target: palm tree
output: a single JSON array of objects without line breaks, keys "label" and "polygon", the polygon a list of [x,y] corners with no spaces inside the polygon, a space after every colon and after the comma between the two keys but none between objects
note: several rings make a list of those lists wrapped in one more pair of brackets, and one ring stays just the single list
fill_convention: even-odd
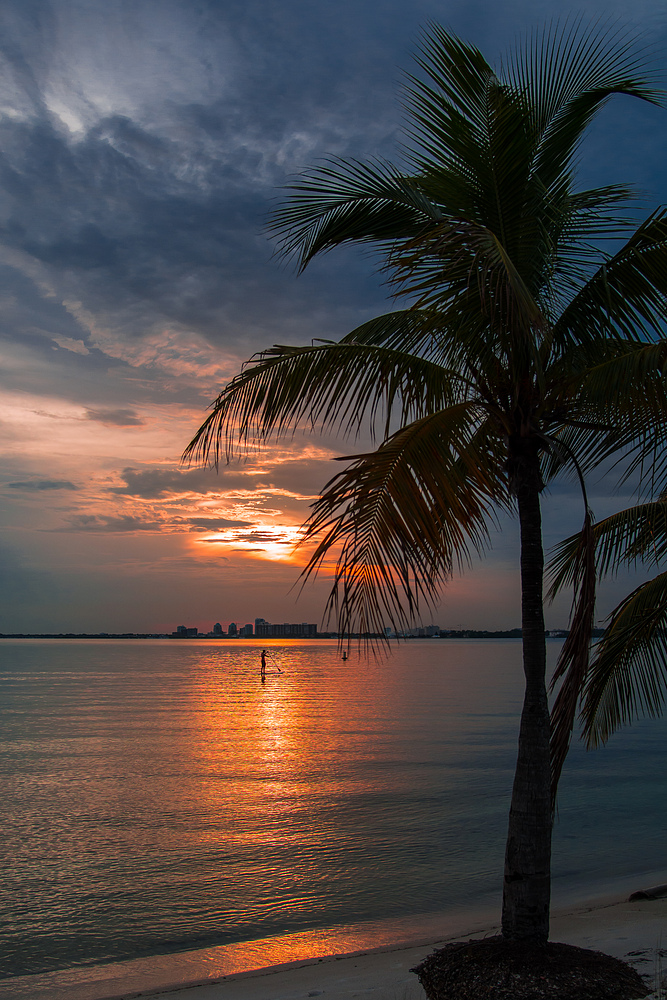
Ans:
[{"label": "palm tree", "polygon": [[499,71],[493,69],[478,50],[433,24],[418,54],[421,76],[409,78],[406,170],[384,162],[330,161],[301,175],[271,223],[283,253],[296,257],[300,271],[317,255],[351,241],[376,247],[392,289],[410,305],[376,318],[336,342],[317,342],[305,347],[275,346],[254,357],[222,391],[184,458],[216,464],[251,445],[305,426],[353,434],[366,426],[381,442],[372,453],[358,455],[326,485],[304,530],[304,542],[316,544],[304,574],[314,574],[337,554],[328,608],[343,635],[404,628],[455,570],[487,546],[489,521],[500,511],[518,511],[525,690],[506,851],[502,926],[505,939],[545,942],[548,936],[551,826],[549,716],[547,700],[540,492],[556,470],[583,468],[595,462],[595,448],[632,440],[663,404],[662,382],[651,369],[642,381],[644,351],[667,310],[667,218],[659,211],[636,226],[625,207],[631,192],[624,184],[576,192],[572,164],[585,129],[612,95],[622,93],[656,103],[657,94],[646,81],[633,41],[612,30],[550,29],[511,52]]}]

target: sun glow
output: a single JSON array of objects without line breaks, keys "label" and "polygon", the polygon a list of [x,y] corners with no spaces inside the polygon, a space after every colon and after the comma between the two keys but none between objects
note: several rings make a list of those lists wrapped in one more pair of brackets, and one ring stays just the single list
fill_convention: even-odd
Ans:
[{"label": "sun glow", "polygon": [[196,540],[196,545],[219,545],[232,551],[243,552],[271,561],[294,563],[299,561],[295,555],[294,549],[303,536],[303,529],[298,525],[280,525],[259,521],[250,526],[229,528]]}]

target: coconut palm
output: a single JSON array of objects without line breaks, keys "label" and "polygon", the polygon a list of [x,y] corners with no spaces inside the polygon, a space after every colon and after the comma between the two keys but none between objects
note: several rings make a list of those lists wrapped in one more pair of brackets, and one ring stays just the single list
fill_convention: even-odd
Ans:
[{"label": "coconut palm", "polygon": [[349,242],[375,246],[392,289],[410,304],[364,324],[337,342],[317,342],[305,347],[276,346],[254,357],[223,390],[186,453],[186,459],[217,463],[254,444],[305,426],[354,434],[364,428],[380,440],[375,451],[350,458],[347,467],[327,484],[304,529],[304,542],[315,546],[304,574],[326,569],[334,576],[328,606],[342,635],[403,629],[454,572],[487,546],[489,522],[502,511],[519,513],[525,693],[506,853],[502,928],[506,939],[547,941],[552,827],[540,495],[546,479],[565,469],[582,471],[600,456],[633,439],[663,405],[662,381],[645,354],[667,309],[667,221],[660,211],[636,225],[625,206],[631,193],[625,185],[575,191],[573,162],[585,129],[610,97],[618,92],[656,103],[633,42],[614,31],[587,31],[576,25],[544,32],[510,53],[501,70],[495,71],[476,48],[432,25],[418,54],[419,78],[411,77],[406,96],[408,146],[405,170],[384,162],[330,161],[301,175],[271,223],[283,253],[296,257],[300,271],[317,255]]}]

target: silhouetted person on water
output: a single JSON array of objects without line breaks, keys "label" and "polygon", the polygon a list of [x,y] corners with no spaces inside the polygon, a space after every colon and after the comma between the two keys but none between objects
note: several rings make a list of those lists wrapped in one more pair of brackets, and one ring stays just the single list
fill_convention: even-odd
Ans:
[{"label": "silhouetted person on water", "polygon": [[266,675],[266,651],[264,648],[261,652],[261,668],[260,675],[263,681]]}]

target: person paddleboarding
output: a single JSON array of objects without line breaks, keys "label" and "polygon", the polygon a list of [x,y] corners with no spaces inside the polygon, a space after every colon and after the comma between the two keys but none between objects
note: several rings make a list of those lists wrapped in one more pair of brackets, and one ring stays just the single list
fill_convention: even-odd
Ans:
[{"label": "person paddleboarding", "polygon": [[263,681],[267,675],[266,664],[266,658],[268,654],[271,657],[272,665],[276,668],[268,673],[274,674],[282,674],[283,671],[278,664],[273,654],[264,649],[261,652],[261,668],[260,675]]}]

